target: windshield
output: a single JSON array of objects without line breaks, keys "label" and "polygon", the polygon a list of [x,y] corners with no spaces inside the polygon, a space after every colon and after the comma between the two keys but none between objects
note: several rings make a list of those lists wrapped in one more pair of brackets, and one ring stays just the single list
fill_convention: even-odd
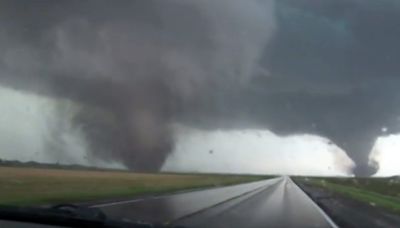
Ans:
[{"label": "windshield", "polygon": [[[398,203],[393,206],[398,213],[400,203],[398,192],[379,191],[388,186],[399,188],[400,159],[400,2],[395,0],[325,0],[185,0],[108,1],[76,0],[10,1],[2,0],[0,7],[0,205],[49,205],[60,203],[102,202],[119,199],[191,189],[229,185],[284,175],[308,177],[294,181],[305,191],[310,191],[300,183],[307,183],[314,188],[328,188],[335,193],[337,185],[360,189],[391,197]],[[370,188],[372,184],[361,185],[363,180],[379,180],[383,187]],[[328,176],[350,178],[329,181],[323,178]],[[111,215],[121,215],[122,210],[112,211]],[[308,179],[312,175],[323,179]]]}]

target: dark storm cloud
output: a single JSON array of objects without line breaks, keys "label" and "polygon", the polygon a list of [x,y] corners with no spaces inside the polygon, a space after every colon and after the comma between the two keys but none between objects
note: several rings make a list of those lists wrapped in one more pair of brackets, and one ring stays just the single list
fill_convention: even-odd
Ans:
[{"label": "dark storm cloud", "polygon": [[[281,5],[278,10],[280,31],[268,63],[271,71],[277,77],[276,84],[282,84],[276,88],[292,87],[293,92],[277,92],[278,97],[284,96],[282,103],[288,103],[287,112],[281,111],[274,114],[282,119],[283,125],[276,124],[275,128],[279,131],[282,127],[289,132],[293,130],[290,126],[300,126],[295,128],[301,131],[308,125],[312,127],[312,131],[328,137],[345,150],[355,161],[358,166],[355,171],[360,175],[370,174],[374,170],[367,167],[368,156],[377,136],[385,134],[381,129],[386,127],[392,132],[399,132],[400,76],[400,66],[397,62],[400,58],[400,46],[398,42],[400,35],[400,5],[394,1],[328,1],[319,4],[314,1],[303,1],[301,7],[289,7],[295,1],[280,1]],[[274,125],[276,118],[269,123]],[[271,82],[269,86],[273,87],[275,83]]]},{"label": "dark storm cloud", "polygon": [[[169,128],[170,123],[179,122],[204,128],[268,128],[279,134],[313,133],[327,137],[346,151],[358,164],[356,174],[366,175],[375,171],[367,165],[368,155],[375,140],[380,135],[398,131],[400,95],[399,89],[400,55],[400,5],[394,1],[329,0],[325,1],[301,0],[255,1],[226,0],[216,1],[159,1],[45,1],[18,3],[14,1],[2,2],[0,18],[1,83],[23,89],[79,100],[91,107],[101,107],[101,112],[84,110],[76,119],[77,124],[83,125],[97,155],[107,159],[123,160],[128,166],[140,169],[156,169],[161,165],[173,145]],[[382,128],[388,128],[388,132],[382,132]]]},{"label": "dark storm cloud", "polygon": [[[254,118],[264,123],[273,131],[283,134],[304,133],[314,133],[325,136],[344,149],[357,164],[356,174],[367,175],[374,172],[374,167],[368,167],[368,155],[375,141],[378,136],[399,131],[400,97],[400,66],[397,62],[400,58],[400,6],[394,1],[325,1],[319,3],[312,1],[278,1],[277,11],[278,23],[278,33],[271,45],[273,49],[265,55],[264,64],[270,72],[270,78],[256,78],[253,87],[245,93],[248,97],[238,96],[246,105],[246,113],[256,113],[256,117],[245,114],[246,118]],[[381,130],[388,127],[386,133]]]},{"label": "dark storm cloud", "polygon": [[91,145],[93,156],[121,161],[129,167],[138,170],[155,170],[159,168],[173,145],[169,124],[180,120],[175,117],[187,109],[214,98],[213,91],[219,91],[227,86],[239,87],[245,85],[257,67],[257,63],[272,32],[274,24],[272,0],[266,2],[233,0],[211,1],[171,1],[51,1],[25,2],[5,1],[1,2],[0,24],[0,51],[1,83],[15,88],[57,97],[65,97],[81,103],[86,106],[74,119],[75,124],[84,130]]},{"label": "dark storm cloud", "polygon": [[[244,90],[229,91],[218,101],[206,112],[214,114],[202,116],[196,108],[188,118],[188,122],[195,120],[203,126],[215,127],[215,120],[211,121],[207,118],[214,115],[221,127],[232,127],[232,121],[240,127],[266,127],[277,133],[284,135],[310,133],[325,136],[344,149],[357,164],[356,175],[369,175],[376,171],[377,167],[369,167],[368,162],[368,155],[378,136],[399,132],[400,128],[400,66],[398,62],[400,58],[400,5],[394,1],[340,1],[284,0],[276,2],[277,30],[273,41],[269,43],[270,48],[265,52],[261,65],[268,70],[268,76],[255,76]],[[226,117],[231,116],[233,121]]]}]

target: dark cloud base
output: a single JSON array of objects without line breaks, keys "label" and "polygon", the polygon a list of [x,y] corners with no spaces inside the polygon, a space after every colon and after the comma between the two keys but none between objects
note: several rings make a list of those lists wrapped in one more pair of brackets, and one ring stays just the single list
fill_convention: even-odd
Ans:
[{"label": "dark cloud base", "polygon": [[[224,18],[210,19],[218,5],[210,2],[148,1],[52,1],[28,2],[2,1],[0,5],[0,84],[56,97],[66,97],[82,103],[85,107],[74,119],[75,124],[83,128],[91,147],[93,155],[103,159],[121,161],[133,170],[154,171],[160,168],[174,144],[169,126],[176,122],[207,129],[226,128],[233,129],[266,128],[283,135],[310,133],[326,137],[345,150],[357,165],[356,175],[372,175],[377,167],[368,166],[368,155],[377,137],[398,132],[400,93],[399,87],[400,57],[400,6],[396,1],[384,0],[380,1],[334,0],[317,2],[312,0],[280,0],[266,6],[265,13],[273,16],[258,17],[238,14],[236,23]],[[268,34],[271,29],[259,29],[271,24],[271,18],[275,19],[272,39]],[[251,18],[257,26],[250,32],[248,24],[240,23]],[[255,3],[235,3],[245,9],[253,9]],[[232,40],[232,34],[246,34],[243,39]],[[264,37],[268,42],[258,44],[254,37]],[[248,74],[252,77],[244,83],[242,78]],[[229,24],[215,25],[225,19]],[[221,1],[222,6],[230,1]],[[231,41],[231,46],[223,46]]]}]

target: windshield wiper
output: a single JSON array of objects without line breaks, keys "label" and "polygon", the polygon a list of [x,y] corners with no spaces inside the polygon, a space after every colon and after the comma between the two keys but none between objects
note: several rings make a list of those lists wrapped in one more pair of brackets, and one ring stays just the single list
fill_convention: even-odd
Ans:
[{"label": "windshield wiper", "polygon": [[146,228],[158,228],[173,227],[164,225],[147,223],[139,221],[117,220],[108,219],[106,215],[101,210],[96,208],[92,208],[70,204],[60,204],[48,208],[36,207],[23,207],[1,206],[0,209],[0,220],[8,220],[22,222],[43,224],[60,226],[73,227],[119,227]]}]

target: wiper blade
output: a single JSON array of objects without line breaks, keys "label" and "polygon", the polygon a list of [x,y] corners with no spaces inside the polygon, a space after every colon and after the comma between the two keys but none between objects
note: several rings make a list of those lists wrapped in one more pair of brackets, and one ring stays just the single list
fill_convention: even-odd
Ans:
[{"label": "wiper blade", "polygon": [[58,205],[51,206],[48,210],[52,212],[62,214],[76,218],[82,218],[88,220],[106,220],[107,216],[100,209],[96,208],[92,208],[70,204],[56,204]]},{"label": "wiper blade", "polygon": [[100,209],[74,205],[72,204],[60,204],[48,208],[32,207],[18,207],[4,206],[0,207],[0,220],[8,220],[22,222],[43,224],[70,227],[104,227],[117,228],[121,227],[144,228],[159,228],[170,227],[172,226],[167,226],[136,221],[115,220],[109,219],[107,217]]}]

